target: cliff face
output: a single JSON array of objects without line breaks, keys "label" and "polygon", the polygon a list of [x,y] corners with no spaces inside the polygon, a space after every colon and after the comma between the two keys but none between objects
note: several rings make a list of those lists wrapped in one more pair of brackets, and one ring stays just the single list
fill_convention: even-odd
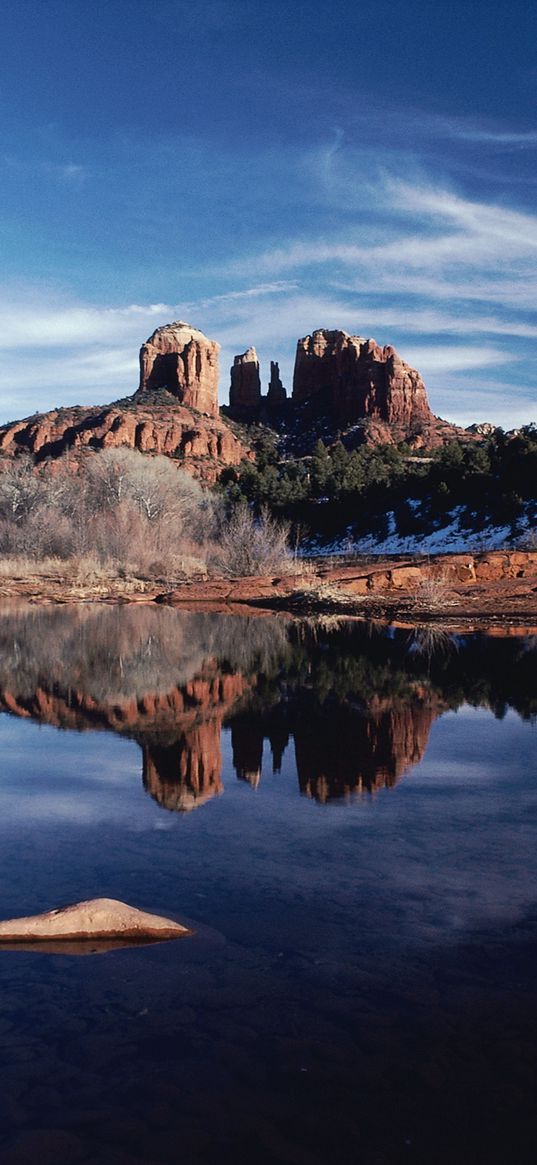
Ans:
[{"label": "cliff face", "polygon": [[140,379],[139,392],[148,389],[166,389],[185,406],[214,417],[219,416],[218,397],[218,360],[219,344],[207,338],[202,332],[183,321],[177,321],[157,329],[140,349]]},{"label": "cliff face", "polygon": [[419,373],[403,361],[391,346],[379,347],[374,340],[348,335],[345,331],[320,329],[298,341],[294,373],[292,400],[295,406],[314,401],[324,410],[332,412],[338,421],[351,423],[364,418],[371,418],[409,430],[420,426],[434,423],[435,419],[430,409],[424,383]]}]

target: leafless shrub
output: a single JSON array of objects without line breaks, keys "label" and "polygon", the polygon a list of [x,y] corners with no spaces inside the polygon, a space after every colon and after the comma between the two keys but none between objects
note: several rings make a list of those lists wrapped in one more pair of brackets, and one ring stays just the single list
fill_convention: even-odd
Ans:
[{"label": "leafless shrub", "polygon": [[102,565],[112,564],[123,573],[154,573],[150,565],[157,562],[166,569],[158,572],[164,577],[185,576],[188,572],[203,573],[204,564],[217,521],[216,503],[201,485],[167,458],[146,456],[134,450],[121,448],[92,454],[78,467],[67,461],[54,464],[54,471],[36,470],[28,457],[0,465],[0,553],[12,557],[23,556],[36,562],[52,556],[65,560],[92,559]]},{"label": "leafless shrub", "polygon": [[35,473],[31,457],[21,456],[4,468],[0,475],[0,516],[4,519],[17,524],[23,523],[39,504],[42,491],[42,483],[40,477]]},{"label": "leafless shrub", "polygon": [[418,582],[414,590],[413,601],[413,605],[418,609],[424,609],[437,611],[443,609],[447,606],[451,605],[450,594],[450,586],[446,577],[441,574],[425,577]]},{"label": "leafless shrub", "polygon": [[227,577],[234,577],[276,573],[289,570],[292,560],[288,546],[289,525],[272,517],[265,509],[257,519],[245,505],[240,505],[233,512],[230,518],[222,523],[219,534],[219,546],[213,557],[214,568]]}]

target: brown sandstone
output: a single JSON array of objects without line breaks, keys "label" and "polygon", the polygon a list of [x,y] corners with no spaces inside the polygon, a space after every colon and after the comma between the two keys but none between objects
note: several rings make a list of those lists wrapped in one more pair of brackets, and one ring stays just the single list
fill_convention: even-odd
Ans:
[{"label": "brown sandstone", "polygon": [[229,465],[238,465],[240,461],[254,455],[238,439],[227,424],[219,419],[200,416],[163,393],[161,401],[136,401],[96,408],[75,407],[55,410],[0,427],[0,453],[6,457],[27,451],[38,461],[55,458],[67,452],[77,455],[89,450],[122,447],[137,449],[144,453],[161,454],[174,457],[180,466],[207,483],[215,482],[222,468]]}]

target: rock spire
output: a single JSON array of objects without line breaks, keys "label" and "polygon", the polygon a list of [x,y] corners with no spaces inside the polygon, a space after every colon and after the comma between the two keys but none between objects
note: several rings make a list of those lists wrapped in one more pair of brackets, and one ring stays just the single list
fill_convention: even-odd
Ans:
[{"label": "rock spire", "polygon": [[243,353],[235,356],[231,370],[230,404],[231,408],[252,410],[259,408],[261,401],[261,385],[259,363],[255,347],[250,347]]},{"label": "rock spire", "polygon": [[267,405],[270,411],[277,411],[285,406],[287,399],[287,393],[280,378],[279,369],[279,363],[271,361],[271,370],[267,398]]}]

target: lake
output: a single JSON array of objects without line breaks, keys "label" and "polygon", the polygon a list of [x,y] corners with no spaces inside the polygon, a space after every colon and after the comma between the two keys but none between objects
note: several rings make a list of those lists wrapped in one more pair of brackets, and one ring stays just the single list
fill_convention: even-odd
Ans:
[{"label": "lake", "polygon": [[86,955],[0,949],[1,1165],[140,1165],[253,1163],[263,1165],[534,1162],[537,1154],[537,636],[390,627],[342,619],[291,620],[283,616],[193,613],[154,606],[11,606],[0,612],[0,918],[14,917],[101,895],[185,921],[194,933],[178,941]]}]

